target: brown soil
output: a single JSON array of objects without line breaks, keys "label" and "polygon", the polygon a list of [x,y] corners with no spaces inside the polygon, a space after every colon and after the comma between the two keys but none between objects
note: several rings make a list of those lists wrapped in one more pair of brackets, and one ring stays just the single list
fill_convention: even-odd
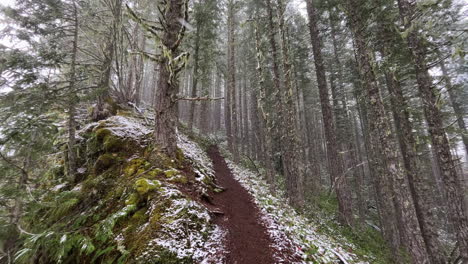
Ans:
[{"label": "brown soil", "polygon": [[226,243],[227,251],[226,264],[272,264],[277,262],[273,258],[275,251],[271,246],[272,242],[265,227],[260,223],[260,210],[254,203],[251,196],[232,175],[224,159],[220,154],[217,147],[213,146],[207,151],[209,156],[213,162],[217,184],[225,188],[224,192],[214,195],[213,204],[224,214],[217,218],[215,223],[224,228],[227,232],[227,239]]}]

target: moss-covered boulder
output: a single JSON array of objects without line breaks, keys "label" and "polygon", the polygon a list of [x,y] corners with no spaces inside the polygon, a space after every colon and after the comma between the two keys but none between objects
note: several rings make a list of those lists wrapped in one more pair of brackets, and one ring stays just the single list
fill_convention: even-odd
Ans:
[{"label": "moss-covered boulder", "polygon": [[95,174],[99,174],[109,168],[119,163],[119,159],[116,154],[105,153],[98,158],[94,165],[94,172]]}]

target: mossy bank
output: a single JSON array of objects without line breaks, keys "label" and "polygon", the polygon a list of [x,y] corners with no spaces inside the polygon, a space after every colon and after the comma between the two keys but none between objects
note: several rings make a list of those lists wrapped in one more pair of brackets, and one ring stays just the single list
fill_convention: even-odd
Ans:
[{"label": "mossy bank", "polygon": [[37,201],[40,205],[39,209],[24,217],[23,228],[29,231],[22,234],[23,246],[16,256],[17,263],[198,263],[209,257],[215,228],[209,211],[206,206],[206,198],[217,188],[211,168],[202,160],[207,159],[199,146],[179,134],[179,149],[176,159],[170,159],[151,144],[151,128],[146,126],[144,121],[129,113],[125,113],[97,123],[88,124],[79,131],[79,142],[75,151],[78,157],[79,169],[73,182],[68,182],[65,174],[67,162],[65,158],[51,160],[50,169],[42,186],[46,194]]}]

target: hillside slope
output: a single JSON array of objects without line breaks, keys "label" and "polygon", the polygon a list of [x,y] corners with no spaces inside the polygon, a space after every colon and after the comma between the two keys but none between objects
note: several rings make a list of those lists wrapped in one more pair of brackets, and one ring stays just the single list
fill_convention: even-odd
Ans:
[{"label": "hillside slope", "polygon": [[[183,134],[178,135],[179,154],[176,159],[170,159],[151,145],[151,127],[147,118],[141,118],[132,113],[122,113],[103,121],[89,124],[79,131],[79,177],[72,183],[65,181],[63,174],[67,162],[59,158],[51,159],[48,179],[41,188],[49,190],[38,202],[41,208],[25,218],[25,222],[24,245],[15,258],[20,263],[29,263],[33,260],[38,263],[232,263],[254,260],[258,263],[359,263],[358,258],[351,253],[353,246],[317,233],[313,226],[286,204],[284,200],[271,195],[266,184],[256,174],[229,161],[225,162],[218,152],[211,147],[209,155],[196,143]],[[225,171],[221,179],[220,168]],[[251,239],[263,239],[262,243]]]}]

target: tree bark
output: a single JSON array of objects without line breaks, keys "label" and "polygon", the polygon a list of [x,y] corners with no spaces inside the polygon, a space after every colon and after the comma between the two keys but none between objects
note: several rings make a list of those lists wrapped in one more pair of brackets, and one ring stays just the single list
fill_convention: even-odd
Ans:
[{"label": "tree bark", "polygon": [[176,98],[179,86],[177,77],[184,64],[178,64],[177,58],[182,55],[179,50],[179,47],[185,32],[185,28],[178,20],[183,19],[188,20],[188,0],[174,0],[167,3],[164,9],[165,27],[166,29],[162,37],[162,47],[168,55],[162,57],[159,66],[159,71],[158,86],[156,91],[155,114],[155,127],[154,136],[156,145],[170,157],[176,157],[177,145],[177,124],[178,120],[176,102]]},{"label": "tree bark", "polygon": [[69,79],[69,85],[70,93],[69,97],[68,130],[68,177],[70,182],[74,182],[77,168],[77,159],[75,150],[76,140],[76,122],[75,118],[76,112],[76,104],[77,98],[75,89],[76,79],[76,63],[78,48],[78,25],[79,25],[76,2],[73,0],[73,18],[74,22],[73,29],[72,54],[70,66]]},{"label": "tree bark", "polygon": [[398,4],[401,18],[408,33],[407,42],[415,69],[419,93],[422,100],[425,117],[428,125],[429,133],[441,171],[443,180],[445,184],[451,221],[454,226],[461,257],[463,262],[468,262],[468,220],[465,201],[464,200],[465,186],[461,180],[461,176],[457,174],[455,163],[452,156],[448,139],[444,127],[441,110],[439,107],[438,96],[438,92],[432,83],[432,79],[428,71],[428,66],[426,57],[428,52],[423,40],[418,31],[418,28],[415,28],[412,20],[415,14],[414,5],[406,0],[398,0]]},{"label": "tree bark", "polygon": [[[197,25],[197,27],[195,37],[194,63],[193,74],[193,80],[191,88],[190,95],[194,99],[197,95],[198,73],[199,65],[199,61],[200,39],[200,25]],[[188,113],[189,117],[188,122],[188,126],[189,130],[193,131],[193,127],[195,112],[195,106],[197,102],[193,101],[194,102],[189,102],[189,111]]]},{"label": "tree bark", "polygon": [[[371,146],[377,157],[374,157],[375,169],[377,173],[377,188],[381,209],[381,218],[383,225],[384,235],[391,248],[395,256],[399,256],[400,245],[394,234],[399,233],[401,241],[405,244],[414,263],[428,263],[427,253],[422,240],[418,235],[419,229],[415,223],[414,210],[411,197],[409,195],[403,173],[400,167],[396,150],[394,145],[392,132],[387,114],[385,110],[378,86],[376,80],[376,75],[372,66],[374,62],[371,60],[370,53],[365,35],[365,26],[362,19],[362,15],[358,7],[363,5],[359,0],[347,0],[347,8],[350,27],[354,37],[356,55],[364,88],[366,92],[366,99],[368,104],[369,118],[373,121],[369,123],[370,140]],[[395,207],[399,232],[394,230],[395,226],[390,220],[395,218],[390,211],[393,206]],[[392,200],[394,205],[390,204]]]},{"label": "tree bark", "polygon": [[330,180],[336,191],[338,200],[339,212],[339,222],[345,225],[350,225],[353,223],[352,214],[351,199],[350,194],[347,190],[346,181],[346,175],[344,174],[342,161],[339,156],[338,144],[331,104],[330,104],[324,64],[322,56],[322,44],[318,29],[316,9],[312,0],[307,0],[307,9],[309,20],[309,27],[313,51],[315,67],[323,118],[326,142],[328,161],[328,165],[330,176]]},{"label": "tree bark", "polygon": [[236,13],[235,0],[229,0],[228,5],[228,69],[227,88],[230,98],[229,106],[230,110],[230,122],[231,124],[230,129],[230,133],[228,134],[228,138],[232,142],[229,147],[232,154],[235,162],[239,162],[238,139],[238,128],[237,107],[236,84],[236,67],[235,30],[235,17]]},{"label": "tree bark", "polygon": [[280,43],[282,54],[282,66],[284,73],[284,82],[282,96],[287,115],[286,115],[283,123],[281,124],[283,128],[282,133],[286,145],[283,152],[283,167],[286,180],[286,191],[292,205],[299,208],[304,203],[303,182],[303,175],[299,169],[300,161],[298,154],[300,151],[298,147],[298,136],[296,126],[296,107],[293,99],[294,94],[291,74],[292,70],[291,64],[289,58],[289,45],[286,37],[287,35],[284,16],[285,12],[283,0],[277,0],[278,27],[280,39]]},{"label": "tree bark", "polygon": [[282,131],[281,127],[283,123],[284,117],[284,104],[281,92],[281,83],[277,43],[275,38],[277,30],[276,24],[274,20],[274,13],[273,6],[270,0],[265,0],[267,11],[267,15],[269,31],[268,37],[269,39],[271,59],[272,59],[273,83],[274,88],[271,101],[274,102],[274,106],[277,110],[276,113],[272,113],[271,121],[272,143],[272,150],[275,152],[279,152],[282,160],[283,152],[283,147],[281,143]]},{"label": "tree bark", "polygon": [[98,84],[98,89],[100,89],[98,99],[96,105],[93,110],[92,115],[92,120],[97,121],[105,119],[112,115],[115,115],[117,110],[115,101],[111,96],[110,85],[110,81],[112,69],[112,64],[114,60],[115,51],[115,47],[117,40],[117,36],[116,32],[121,21],[121,14],[122,0],[115,0],[114,2],[110,2],[114,5],[110,7],[112,11],[112,23],[109,35],[110,40],[107,44],[103,54],[104,58],[101,67],[101,73]]},{"label": "tree bark", "polygon": [[273,162],[273,153],[271,135],[272,126],[271,115],[267,110],[267,90],[264,83],[263,62],[263,55],[261,49],[261,43],[260,34],[258,28],[258,22],[256,19],[255,24],[256,49],[257,73],[259,83],[259,97],[257,101],[258,114],[259,126],[260,135],[262,140],[263,146],[262,148],[263,150],[264,159],[263,159],[266,170],[266,178],[272,192],[276,191],[275,180],[275,174]]},{"label": "tree bark", "polygon": [[453,108],[457,122],[459,128],[461,132],[462,141],[464,145],[465,149],[466,156],[468,159],[468,132],[466,124],[464,118],[465,118],[465,114],[463,111],[462,105],[458,99],[447,70],[443,59],[442,58],[439,64],[441,68],[445,82],[446,86],[446,90],[448,91],[450,102]]}]

